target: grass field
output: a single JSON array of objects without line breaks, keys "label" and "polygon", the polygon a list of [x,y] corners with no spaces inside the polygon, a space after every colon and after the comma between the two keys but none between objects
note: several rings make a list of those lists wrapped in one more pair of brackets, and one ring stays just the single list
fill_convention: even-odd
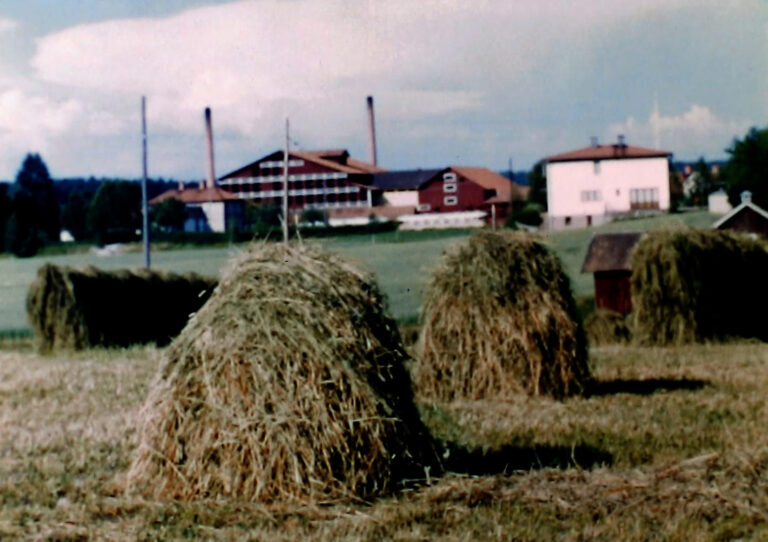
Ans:
[{"label": "grass field", "polygon": [[215,540],[679,540],[765,540],[768,536],[768,449],[764,430],[768,424],[768,344],[741,344],[661,349],[607,348],[592,350],[591,363],[598,382],[590,396],[561,402],[531,397],[503,403],[478,402],[421,406],[424,417],[433,432],[456,445],[446,464],[453,472],[432,482],[371,503],[317,506],[261,505],[240,502],[206,501],[192,504],[153,502],[124,493],[120,484],[133,448],[138,413],[162,352],[152,348],[87,352],[67,357],[43,357],[19,351],[0,351],[0,539],[104,540],[210,539]]},{"label": "grass field", "polygon": [[[441,232],[391,232],[372,236],[362,235],[313,241],[321,243],[348,256],[377,275],[380,285],[389,298],[391,312],[400,321],[414,320],[418,312],[427,269],[434,264],[444,248],[469,234],[465,231],[445,231]],[[99,256],[89,253],[43,256],[28,259],[0,258],[0,330],[15,330],[28,329],[24,304],[28,288],[38,268],[45,262],[73,266],[93,265],[106,269],[143,266],[143,254],[136,251],[112,256]],[[593,294],[593,276],[581,274],[581,268],[591,236],[597,232],[620,231],[642,231],[671,224],[687,224],[704,227],[710,226],[716,217],[705,212],[698,212],[611,223],[603,227],[551,233],[543,236],[560,257],[571,279],[576,296],[588,296]],[[177,271],[193,271],[216,277],[235,251],[244,250],[245,244],[229,247],[207,248],[192,248],[159,251],[152,254],[152,267]]]}]

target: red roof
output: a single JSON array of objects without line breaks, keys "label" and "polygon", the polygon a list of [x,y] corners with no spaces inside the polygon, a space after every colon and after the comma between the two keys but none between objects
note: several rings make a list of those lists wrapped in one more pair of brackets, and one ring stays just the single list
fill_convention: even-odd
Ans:
[{"label": "red roof", "polygon": [[234,194],[218,187],[210,188],[185,188],[181,190],[175,189],[170,190],[163,193],[149,201],[149,204],[159,203],[168,199],[177,199],[185,203],[200,203],[230,201],[239,200],[240,198]]},{"label": "red roof", "polygon": [[544,161],[551,162],[579,161],[592,160],[623,159],[644,158],[665,157],[672,156],[671,152],[626,145],[613,144],[609,145],[602,145],[592,146],[565,153],[553,155],[545,158]]},{"label": "red roof", "polygon": [[496,195],[485,202],[488,203],[508,203],[513,199],[527,199],[527,187],[522,187],[511,181],[505,177],[487,168],[477,167],[451,166],[450,169],[465,178],[475,183],[488,190],[492,189],[496,191]]}]

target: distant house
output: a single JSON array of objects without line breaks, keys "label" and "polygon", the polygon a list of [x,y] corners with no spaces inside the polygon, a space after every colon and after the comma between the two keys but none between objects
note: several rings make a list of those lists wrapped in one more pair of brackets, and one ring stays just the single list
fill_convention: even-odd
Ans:
[{"label": "distant house", "polygon": [[752,203],[752,195],[750,191],[746,191],[741,193],[741,203],[713,224],[713,228],[724,230],[732,230],[747,233],[752,233],[760,235],[764,237],[768,237],[768,212],[760,207]]},{"label": "distant house", "polygon": [[641,237],[641,233],[617,233],[613,234],[595,234],[590,243],[582,269],[582,273],[594,273],[595,303],[597,308],[609,309],[623,315],[629,314],[632,310],[630,280],[632,272],[631,262],[632,252]]},{"label": "distant house", "polygon": [[669,167],[670,152],[627,145],[620,135],[617,144],[599,145],[595,140],[591,146],[545,158],[546,168],[549,228],[554,229],[589,226],[608,222],[618,215],[651,210],[666,211],[670,206]]},{"label": "distant house", "polygon": [[216,186],[208,186],[202,182],[200,187],[187,187],[181,182],[179,187],[165,192],[149,201],[150,206],[171,199],[176,199],[185,203],[186,217],[183,229],[187,232],[216,232],[221,233],[231,230],[242,230],[244,222],[244,202],[234,195]]},{"label": "distant house", "polygon": [[710,213],[717,214],[727,214],[732,208],[728,200],[728,195],[724,190],[720,189],[708,195],[708,209]]},{"label": "distant house", "polygon": [[[306,208],[329,209],[355,207],[361,208],[374,206],[377,190],[371,186],[371,174],[384,170],[373,165],[353,159],[345,149],[335,149],[322,151],[290,151],[288,163],[288,206],[291,211],[298,212]],[[219,178],[219,184],[240,199],[264,205],[282,206],[284,173],[284,151],[276,151]]]},{"label": "distant house", "polygon": [[[460,220],[456,213],[466,213],[480,211],[485,213],[487,223],[494,213],[498,223],[503,222],[510,213],[514,202],[522,202],[526,200],[529,188],[518,185],[507,178],[486,168],[478,167],[451,166],[439,169],[396,171],[373,174],[373,184],[382,194],[382,204],[413,205],[419,214],[453,213],[452,223]],[[446,219],[435,220],[419,219],[418,224],[444,224]],[[467,215],[469,223],[475,223],[476,217]]]}]

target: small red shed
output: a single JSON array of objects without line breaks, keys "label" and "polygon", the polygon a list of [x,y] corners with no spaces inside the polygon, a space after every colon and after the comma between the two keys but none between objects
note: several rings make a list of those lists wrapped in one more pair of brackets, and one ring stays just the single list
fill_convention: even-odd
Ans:
[{"label": "small red shed", "polygon": [[597,308],[609,309],[623,315],[629,314],[632,310],[630,280],[632,271],[631,262],[632,251],[641,237],[642,233],[614,233],[610,234],[595,234],[590,243],[582,269],[582,273],[593,273],[595,286],[595,304]]}]

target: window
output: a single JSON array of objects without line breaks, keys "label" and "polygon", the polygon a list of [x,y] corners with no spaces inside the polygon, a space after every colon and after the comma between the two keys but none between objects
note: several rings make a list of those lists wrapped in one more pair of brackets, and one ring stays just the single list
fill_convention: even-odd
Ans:
[{"label": "window", "polygon": [[458,203],[458,198],[455,196],[448,196],[444,197],[444,204],[447,206],[457,205]]},{"label": "window", "polygon": [[443,191],[446,193],[452,193],[457,192],[457,183],[454,182],[452,183],[445,182],[443,185]]},{"label": "window", "polygon": [[451,172],[447,172],[443,174],[443,181],[446,182],[455,182],[457,181],[457,177],[455,173]]},{"label": "window", "polygon": [[431,206],[429,203],[425,203],[423,204],[419,204],[417,208],[417,210],[422,212],[431,210]]},{"label": "window", "polygon": [[593,163],[593,169],[594,175],[599,175],[601,171],[601,165],[599,160],[595,160]]},{"label": "window", "polygon": [[581,201],[585,202],[594,201],[598,201],[602,198],[599,190],[587,190],[585,191],[581,191]]},{"label": "window", "polygon": [[659,192],[658,188],[643,188],[641,189],[630,189],[630,209],[659,209]]},{"label": "window", "polygon": [[570,216],[566,216],[564,220],[565,225],[567,226],[571,224],[571,218]]}]

